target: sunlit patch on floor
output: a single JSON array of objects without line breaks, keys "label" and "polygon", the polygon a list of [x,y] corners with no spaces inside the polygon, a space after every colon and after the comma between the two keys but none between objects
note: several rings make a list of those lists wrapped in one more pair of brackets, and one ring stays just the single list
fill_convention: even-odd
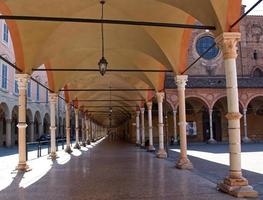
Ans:
[{"label": "sunlit patch on floor", "polygon": [[[262,169],[263,163],[263,153],[262,151],[260,152],[242,152],[241,155],[241,161],[242,169],[261,174],[263,174],[263,167]],[[199,158],[212,162],[224,165],[229,166],[229,153],[213,153],[200,151],[194,150],[188,150],[187,152],[189,156],[191,156]],[[175,149],[177,148],[169,150],[174,151],[180,153],[180,149]]]}]

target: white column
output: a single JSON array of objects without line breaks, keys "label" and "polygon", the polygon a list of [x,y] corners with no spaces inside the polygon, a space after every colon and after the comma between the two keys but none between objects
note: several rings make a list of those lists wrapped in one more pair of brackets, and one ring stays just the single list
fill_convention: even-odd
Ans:
[{"label": "white column", "polygon": [[217,143],[216,142],[215,138],[214,140],[213,131],[213,111],[211,108],[209,111],[209,121],[210,133],[210,137],[208,141],[208,143],[213,144]]},{"label": "white column", "polygon": [[85,124],[85,115],[83,112],[82,119],[82,144],[85,148],[86,144],[86,139]]},{"label": "white column", "polygon": [[216,40],[222,51],[224,60],[226,79],[227,96],[228,114],[225,116],[228,120],[229,146],[230,156],[230,168],[229,175],[225,178],[223,182],[218,185],[219,189],[237,197],[255,197],[258,195],[256,191],[254,191],[252,187],[248,185],[248,181],[242,176],[241,165],[241,154],[240,123],[240,119],[242,116],[239,112],[239,99],[238,95],[237,72],[236,68],[237,48],[237,42],[239,42],[241,37],[241,33],[231,32],[227,32],[220,35]]},{"label": "white column", "polygon": [[248,143],[252,141],[251,140],[248,136],[247,127],[247,108],[244,108],[243,111],[243,118],[244,132],[244,138],[243,136],[242,140],[244,143]]},{"label": "white column", "polygon": [[174,130],[174,144],[178,142],[177,137],[177,118],[176,120],[177,114],[177,110],[174,110],[173,113],[173,120],[174,128],[173,126]]},{"label": "white column", "polygon": [[141,139],[142,137],[141,146],[143,149],[145,146],[145,129],[144,120],[144,116],[145,108],[140,108],[141,114]]},{"label": "white column", "polygon": [[85,115],[85,126],[86,130],[85,128],[86,140],[86,144],[89,145],[90,145],[90,139],[89,132],[90,134],[89,129],[89,120],[87,115]]},{"label": "white column", "polygon": [[149,136],[149,144],[148,151],[153,152],[151,151],[155,151],[155,149],[153,145],[153,134],[152,119],[152,102],[147,102],[148,114],[148,120]]},{"label": "white column", "polygon": [[187,125],[186,120],[185,92],[185,88],[188,77],[187,75],[177,75],[175,79],[177,86],[178,93],[179,109],[179,120],[180,140],[180,159],[177,161],[176,166],[179,169],[191,169],[193,168],[192,164],[188,158],[187,153],[187,144],[186,125]]},{"label": "white column", "polygon": [[140,111],[136,111],[136,145],[139,146],[140,146],[140,142],[141,144],[140,139]]},{"label": "white column", "polygon": [[22,171],[27,171],[29,170],[29,166],[27,165],[26,158],[26,126],[27,128],[26,119],[26,98],[27,92],[26,94],[28,79],[29,81],[30,76],[26,74],[16,74],[16,76],[15,77],[18,83],[19,93],[19,97],[18,102],[19,100],[18,113],[18,126],[17,124],[18,130],[18,143],[19,161],[18,165],[16,168],[17,170]]},{"label": "white column", "polygon": [[70,129],[71,131],[70,126],[70,104],[68,103],[67,102],[65,106],[66,114],[66,145],[65,152],[70,153],[72,152],[71,148],[70,135]]},{"label": "white column", "polygon": [[167,158],[167,154],[164,148],[164,131],[163,114],[163,102],[164,96],[165,94],[161,92],[157,93],[156,94],[158,105],[158,121],[159,137],[159,149],[157,153],[157,157],[160,158]]},{"label": "white column", "polygon": [[76,107],[74,110],[75,114],[75,133],[76,141],[75,141],[76,143],[74,147],[75,149],[79,149],[81,148],[79,144],[79,111]]},{"label": "white column", "polygon": [[50,156],[52,159],[56,159],[57,158],[56,151],[56,125],[55,121],[56,115],[56,108],[58,96],[58,94],[54,93],[49,93],[50,110],[50,117],[51,121],[50,121],[51,143],[51,151]]},{"label": "white column", "polygon": [[11,125],[11,121],[13,120],[9,119],[6,119],[6,145],[7,147],[11,147],[12,145],[12,140]]}]

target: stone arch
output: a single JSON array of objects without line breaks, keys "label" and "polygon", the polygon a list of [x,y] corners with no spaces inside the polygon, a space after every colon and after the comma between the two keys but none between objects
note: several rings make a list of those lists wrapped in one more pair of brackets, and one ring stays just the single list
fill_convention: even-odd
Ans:
[{"label": "stone arch", "polygon": [[36,111],[34,117],[34,137],[35,139],[39,138],[42,134],[42,122],[41,115],[39,111]]},{"label": "stone arch", "polygon": [[190,128],[194,131],[190,132],[194,134],[192,135],[188,134],[188,141],[192,142],[207,141],[208,139],[207,135],[205,134],[209,135],[209,131],[208,133],[206,132],[207,128],[207,125],[209,128],[209,105],[205,98],[198,96],[200,95],[187,95],[185,100],[186,104],[186,117],[188,124],[189,128]]},{"label": "stone arch", "polygon": [[247,122],[247,134],[250,139],[258,141],[261,140],[263,140],[263,136],[262,131],[263,133],[263,128],[261,125],[263,118],[263,95],[254,95],[254,96],[249,99],[251,100],[249,100],[246,108],[247,108],[246,116]]},{"label": "stone arch", "polygon": [[[211,108],[212,110],[214,106],[220,99],[224,98],[226,98],[228,97],[224,94],[219,96],[215,99],[214,99],[212,103],[211,104]],[[239,101],[239,107],[242,108],[242,109],[246,107],[246,103],[245,105],[240,99]],[[226,109],[227,111],[227,108]]]},{"label": "stone arch", "polygon": [[263,94],[256,94],[252,95],[249,99],[248,97],[246,104],[245,102],[244,108],[247,108],[250,102],[254,99],[258,97],[263,97]]},{"label": "stone arch", "polygon": [[257,65],[255,66],[254,66],[252,70],[251,69],[251,73],[250,76],[253,77],[263,77],[263,66]]},{"label": "stone arch", "polygon": [[12,108],[11,119],[11,133],[12,137],[11,142],[12,145],[17,145],[18,143],[18,126],[17,128],[18,120],[18,107],[17,105]]}]

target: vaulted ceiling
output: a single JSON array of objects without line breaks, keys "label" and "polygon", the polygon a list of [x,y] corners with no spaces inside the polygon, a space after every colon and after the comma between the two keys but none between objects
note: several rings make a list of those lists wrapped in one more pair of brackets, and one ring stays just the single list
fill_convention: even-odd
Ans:
[{"label": "vaulted ceiling", "polygon": [[[32,74],[32,69],[44,64],[48,69],[57,68],[97,68],[98,62],[101,57],[101,39],[100,24],[28,21],[7,20],[14,46],[17,66],[26,73]],[[105,24],[105,56],[108,60],[110,69],[164,69],[171,70],[176,74],[180,74],[186,66],[188,39],[191,33],[190,29],[152,27]],[[239,17],[240,13],[241,0],[112,0],[107,0],[105,6],[105,18],[138,21],[164,22],[184,24],[194,24],[198,21],[205,25],[216,26],[215,35],[229,30],[230,25]],[[125,73],[107,72],[105,76],[101,76],[98,72],[48,72],[49,82],[49,87],[56,92],[65,87],[70,88],[131,88],[135,89],[150,88],[159,91],[163,89],[164,83],[164,72],[154,73],[147,72]],[[37,0],[0,0],[0,12],[4,15],[37,16],[82,18],[92,18],[99,19],[101,15],[101,6],[99,0],[47,0],[43,1]],[[142,99],[147,100],[155,94],[147,91],[138,91],[136,92],[112,92],[112,99]],[[76,99],[109,99],[109,92],[82,92],[69,92],[70,100]],[[121,112],[133,112],[136,106],[142,105],[142,101],[128,102],[122,102],[112,102],[113,105],[121,107],[115,109]],[[78,106],[86,106],[97,105],[99,103],[80,101]],[[99,105],[108,106],[110,102],[100,102]],[[104,117],[99,116],[97,120],[103,123]],[[118,116],[118,121],[123,118]],[[91,110],[99,110],[98,107]]]}]

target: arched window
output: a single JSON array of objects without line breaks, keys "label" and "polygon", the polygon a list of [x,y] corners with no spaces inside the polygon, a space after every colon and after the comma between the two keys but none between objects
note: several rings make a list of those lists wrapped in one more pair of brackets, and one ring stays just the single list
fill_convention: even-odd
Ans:
[{"label": "arched window", "polygon": [[263,73],[261,69],[260,68],[256,68],[258,69],[255,69],[253,73],[253,77],[263,77]]},{"label": "arched window", "polygon": [[[202,36],[204,37],[200,37],[197,41],[196,44],[196,48],[197,52],[200,56],[211,47],[214,43],[214,38],[210,36]],[[203,57],[204,59],[209,60],[213,59],[214,58],[218,55],[219,51],[219,49],[215,46],[207,52]]]}]

